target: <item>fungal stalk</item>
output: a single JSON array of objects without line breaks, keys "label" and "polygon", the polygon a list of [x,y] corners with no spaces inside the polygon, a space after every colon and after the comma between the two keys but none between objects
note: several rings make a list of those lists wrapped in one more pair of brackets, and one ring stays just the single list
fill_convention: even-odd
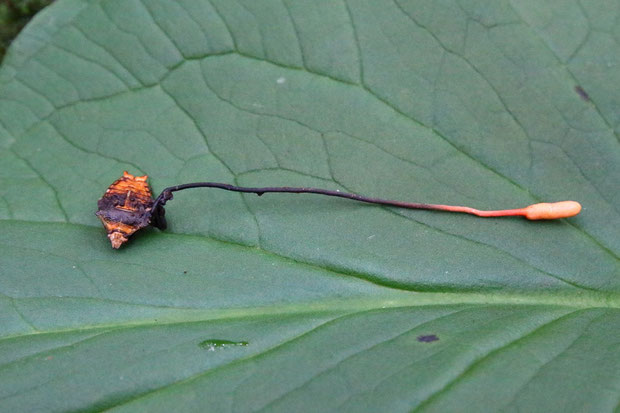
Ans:
[{"label": "fungal stalk", "polygon": [[167,228],[164,205],[173,198],[173,192],[194,188],[213,188],[242,193],[253,193],[259,196],[270,193],[316,194],[342,198],[365,203],[408,209],[415,209],[463,213],[483,217],[522,216],[529,220],[546,220],[568,218],[577,215],[581,210],[581,205],[574,201],[565,201],[550,203],[536,203],[523,208],[502,210],[481,210],[465,206],[405,202],[371,197],[339,191],[308,187],[246,187],[214,182],[198,182],[166,187],[157,198],[153,199],[147,181],[147,176],[136,177],[125,172],[123,176],[112,184],[98,203],[99,209],[97,213],[107,231],[113,248],[119,248],[136,231],[150,224],[162,230]]}]

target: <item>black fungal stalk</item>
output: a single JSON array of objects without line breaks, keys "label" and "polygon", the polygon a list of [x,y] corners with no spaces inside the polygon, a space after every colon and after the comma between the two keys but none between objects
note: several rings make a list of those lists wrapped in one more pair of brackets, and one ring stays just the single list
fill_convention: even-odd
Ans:
[{"label": "black fungal stalk", "polygon": [[563,218],[573,216],[579,213],[582,205],[573,201],[565,201],[553,203],[541,203],[518,209],[485,211],[463,206],[456,206],[436,204],[416,203],[382,199],[339,191],[308,187],[242,187],[228,184],[212,182],[196,182],[169,187],[164,189],[160,195],[156,198],[153,207],[152,224],[158,228],[164,230],[167,226],[165,215],[164,205],[173,198],[173,192],[194,188],[214,188],[243,193],[254,193],[261,196],[266,193],[296,193],[317,194],[348,199],[366,203],[410,209],[431,210],[466,213],[482,217],[519,216],[524,216],[530,220]]},{"label": "black fungal stalk", "polygon": [[260,196],[266,193],[297,193],[318,194],[328,196],[344,198],[367,203],[398,207],[412,209],[437,209],[438,205],[415,203],[411,203],[373,198],[355,194],[343,192],[338,190],[331,190],[308,187],[241,187],[228,184],[212,182],[198,182],[179,185],[166,188],[161,193],[156,199],[153,205],[153,217],[152,221],[153,225],[164,230],[167,226],[166,221],[164,216],[165,212],[163,208],[166,203],[173,198],[172,192],[193,188],[216,188],[234,192],[249,193],[254,193]]}]

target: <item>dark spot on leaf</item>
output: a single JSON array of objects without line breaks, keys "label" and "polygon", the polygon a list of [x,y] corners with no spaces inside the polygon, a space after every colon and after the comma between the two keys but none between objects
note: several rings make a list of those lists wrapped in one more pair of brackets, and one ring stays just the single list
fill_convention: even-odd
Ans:
[{"label": "dark spot on leaf", "polygon": [[438,341],[439,339],[436,335],[432,334],[433,335],[421,335],[417,337],[417,340],[420,342],[428,343],[429,342]]},{"label": "dark spot on leaf", "polygon": [[187,274],[187,271],[183,271],[183,274]]},{"label": "dark spot on leaf", "polygon": [[578,95],[585,101],[590,101],[590,98],[588,94],[581,86],[578,85],[574,88]]},{"label": "dark spot on leaf", "polygon": [[246,341],[241,341],[237,342],[228,340],[216,339],[208,339],[203,341],[198,344],[201,348],[207,349],[209,351],[215,351],[216,349],[220,349],[236,347],[241,346],[247,346],[249,343]]}]

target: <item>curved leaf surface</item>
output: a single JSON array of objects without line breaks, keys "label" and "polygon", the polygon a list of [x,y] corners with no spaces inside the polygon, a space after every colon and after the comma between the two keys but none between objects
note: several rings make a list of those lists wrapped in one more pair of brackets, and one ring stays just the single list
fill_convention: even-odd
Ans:
[{"label": "curved leaf surface", "polygon": [[[0,373],[1,410],[278,411],[501,411],[613,411],[619,402],[620,246],[618,211],[620,171],[618,100],[613,86],[620,76],[617,26],[606,2],[360,0],[296,2],[287,0],[135,1],[61,0],[39,14],[14,43],[0,71]],[[275,185],[315,186],[401,200],[468,205],[482,209],[514,208],[541,201],[578,200],[585,206],[580,216],[559,222],[530,222],[520,219],[485,220],[463,215],[380,208],[338,199],[301,195],[244,195],[213,190],[181,191],[168,206],[168,231],[146,230],[120,251],[112,251],[94,214],[98,197],[124,170],[149,175],[155,191],[174,184],[207,180],[254,186]]]}]

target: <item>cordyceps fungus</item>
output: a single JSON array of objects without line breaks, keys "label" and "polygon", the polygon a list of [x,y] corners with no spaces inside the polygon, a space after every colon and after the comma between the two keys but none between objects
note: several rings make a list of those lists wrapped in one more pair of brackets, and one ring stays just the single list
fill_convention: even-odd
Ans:
[{"label": "cordyceps fungus", "polygon": [[122,177],[113,183],[98,202],[98,210],[96,214],[101,220],[108,234],[112,247],[116,249],[126,242],[133,233],[151,224],[164,231],[167,226],[165,218],[164,204],[173,198],[172,192],[193,188],[217,188],[230,191],[246,193],[254,193],[260,196],[266,193],[309,193],[344,198],[367,203],[411,209],[418,209],[465,213],[484,217],[523,216],[530,220],[546,220],[573,217],[581,211],[581,205],[574,201],[566,201],[551,203],[538,203],[520,209],[498,210],[480,210],[469,207],[405,202],[374,198],[333,190],[305,187],[241,187],[217,182],[200,182],[184,184],[165,188],[157,198],[153,199],[146,175],[137,177],[125,171]]}]

